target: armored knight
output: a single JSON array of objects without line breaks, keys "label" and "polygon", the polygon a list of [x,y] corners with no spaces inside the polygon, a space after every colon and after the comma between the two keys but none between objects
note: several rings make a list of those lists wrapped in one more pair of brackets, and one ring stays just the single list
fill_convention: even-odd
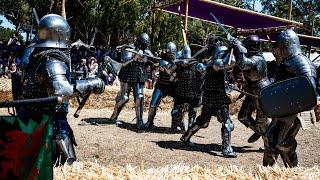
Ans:
[{"label": "armored knight", "polygon": [[153,127],[154,123],[154,119],[156,114],[157,109],[162,99],[166,96],[173,96],[174,84],[174,78],[175,78],[173,74],[175,70],[177,67],[174,63],[175,58],[176,60],[177,49],[176,45],[172,42],[170,42],[166,44],[165,50],[165,54],[162,60],[160,60],[159,67],[159,78],[156,83],[155,86],[152,96],[150,104],[147,123],[145,125],[145,129],[149,129]]},{"label": "armored knight", "polygon": [[[278,65],[278,69],[276,75],[276,81],[286,80],[287,79],[300,76],[304,76],[308,78],[312,84],[315,90],[317,86],[317,74],[316,69],[314,65],[302,52],[300,46],[300,42],[298,37],[296,33],[291,29],[287,29],[282,31],[278,37],[273,48],[273,53],[276,59]],[[263,166],[270,166],[274,165],[278,156],[280,155],[286,167],[294,167],[298,165],[298,160],[296,151],[297,143],[295,138],[301,126],[300,121],[296,114],[287,117],[279,118],[274,118],[266,133],[268,144],[267,148],[265,149],[263,161]]]},{"label": "armored knight", "polygon": [[[150,43],[149,37],[146,33],[142,33],[136,41],[134,45],[124,47],[122,54],[122,63],[125,65],[121,69],[119,73],[120,85],[120,90],[116,98],[116,102],[113,113],[110,119],[115,120],[117,125],[122,124],[118,119],[118,117],[125,104],[129,101],[129,95],[132,89],[133,89],[134,98],[135,102],[136,116],[136,123],[137,129],[141,130],[144,128],[143,119],[144,93],[143,95],[144,84],[147,80],[147,75],[145,71],[145,61],[141,60],[142,55],[145,54],[152,55],[152,53],[147,49]],[[140,53],[138,54],[134,54],[133,51]]]},{"label": "armored knight", "polygon": [[24,120],[32,119],[36,121],[40,121],[43,114],[53,114],[53,143],[54,151],[53,159],[56,160],[59,156],[59,152],[68,164],[72,164],[76,159],[76,157],[73,145],[76,145],[72,130],[67,121],[68,105],[68,99],[74,96],[84,96],[89,93],[100,93],[104,92],[104,83],[99,79],[77,80],[74,85],[70,83],[70,58],[68,54],[70,31],[70,27],[64,18],[58,15],[50,14],[41,18],[38,28],[37,40],[33,46],[29,58],[24,60],[22,79],[22,98],[26,99],[50,97],[51,96],[62,96],[65,100],[63,104],[56,107],[56,109],[41,107],[24,107],[19,109],[18,113],[18,117]]},{"label": "armored knight", "polygon": [[[238,39],[233,39],[231,42],[235,51],[234,55],[238,66],[243,72],[246,83],[244,89],[247,92],[254,95],[259,95],[262,88],[270,84],[270,82],[267,76],[267,63],[262,55],[261,46],[261,42],[258,36],[254,35],[250,35],[241,43]],[[247,127],[251,128],[255,132],[248,140],[249,143],[252,143],[259,139],[260,136],[265,133],[267,128],[270,123],[266,115],[262,111],[259,103],[259,99],[251,96],[246,96],[244,101],[239,112],[238,117],[239,121]],[[241,48],[242,44],[247,50],[247,54],[241,52]],[[253,119],[252,115],[255,110],[256,112],[256,117],[257,118]]]},{"label": "armored knight", "polygon": [[185,45],[181,53],[181,57],[174,62],[178,67],[176,71],[176,76],[174,98],[174,106],[172,110],[172,124],[171,129],[175,130],[179,127],[182,131],[186,131],[185,130],[183,119],[184,114],[187,110],[189,119],[188,125],[189,127],[193,124],[196,117],[196,110],[200,105],[202,94],[202,87],[204,79],[205,68],[203,64],[194,59],[191,58],[191,50],[189,46]]},{"label": "armored knight", "polygon": [[179,139],[187,145],[194,145],[190,142],[190,138],[201,128],[207,128],[209,124],[210,120],[212,116],[216,116],[219,122],[222,123],[221,133],[222,139],[222,154],[226,157],[236,157],[236,154],[233,150],[231,146],[231,133],[234,128],[232,121],[229,115],[229,105],[231,101],[226,93],[225,84],[225,73],[227,69],[230,69],[234,66],[235,62],[234,60],[230,59],[230,54],[228,48],[224,46],[219,46],[215,48],[212,59],[208,62],[206,66],[205,81],[203,89],[204,93],[202,99],[202,105],[203,105],[201,113],[196,119],[196,122],[192,126],[188,128],[187,132]]}]

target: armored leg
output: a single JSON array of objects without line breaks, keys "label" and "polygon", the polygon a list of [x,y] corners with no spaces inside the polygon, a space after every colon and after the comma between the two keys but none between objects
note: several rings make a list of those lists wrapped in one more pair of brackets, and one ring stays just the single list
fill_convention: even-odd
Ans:
[{"label": "armored leg", "polygon": [[273,120],[268,127],[265,134],[263,138],[264,140],[264,151],[263,162],[263,166],[273,166],[275,163],[279,155],[279,153],[277,149],[276,150],[277,136],[278,136],[280,127],[278,126],[277,125],[277,121],[275,120]]},{"label": "armored leg", "polygon": [[[258,140],[260,137],[261,132],[259,131],[257,126],[261,126],[257,123],[258,122],[253,120],[252,114],[255,109],[257,109],[256,103],[254,99],[251,98],[253,97],[246,97],[243,103],[239,112],[238,117],[239,121],[247,127],[248,127],[254,131],[254,133],[248,140],[249,143],[252,143]],[[257,117],[258,119],[258,115],[257,113]],[[258,114],[258,109],[257,112]],[[266,116],[265,118],[267,119]],[[261,116],[260,118],[262,118]]]},{"label": "armored leg", "polygon": [[273,148],[267,147],[265,145],[265,148],[263,158],[263,166],[273,166],[275,164],[279,154],[278,154],[276,149],[271,149]]},{"label": "armored leg", "polygon": [[251,115],[255,109],[254,102],[251,97],[246,97],[242,105],[238,114],[238,120],[247,127],[253,128],[254,120]]},{"label": "armored leg", "polygon": [[115,120],[116,120],[116,124],[120,124],[120,120],[119,122],[118,117],[121,111],[124,106],[129,100],[129,96],[131,88],[131,87],[129,83],[125,83],[121,82],[120,85],[120,90],[116,98],[116,102],[112,116],[111,115],[110,119]]},{"label": "armored leg", "polygon": [[263,112],[257,99],[256,101],[255,99],[256,103],[256,119],[255,123],[253,127],[254,132],[255,132],[248,140],[249,143],[252,143],[256,141],[260,138],[260,136],[266,133],[267,129],[271,122],[271,121]]},{"label": "armored leg", "polygon": [[69,125],[68,126],[67,117],[66,119],[67,114],[65,113],[57,112],[59,113],[55,115],[54,128],[54,138],[55,136],[54,142],[54,146],[52,147],[57,147],[55,148],[53,157],[54,159],[53,163],[55,163],[55,161],[59,159],[59,154],[62,154],[62,163],[66,162],[69,166],[70,165],[75,161],[76,161],[76,156],[73,145],[75,144],[73,134],[71,129]]},{"label": "armored leg", "polygon": [[296,167],[298,164],[298,160],[296,151],[297,143],[296,139],[295,138],[301,126],[300,121],[296,116],[295,116],[290,117],[295,119],[291,120],[293,119],[287,119],[287,121],[283,122],[279,122],[281,129],[280,128],[277,144],[276,146],[279,151],[285,166],[288,167]]},{"label": "armored leg", "polygon": [[143,83],[138,83],[136,84],[135,84],[134,88],[135,106],[136,114],[136,118],[137,122],[136,123],[137,129],[141,130],[144,129],[143,116],[144,100],[144,96],[143,91],[144,87]]},{"label": "armored leg", "polygon": [[197,108],[190,106],[189,105],[188,112],[188,116],[189,120],[188,124],[188,128],[190,128],[194,122],[196,118],[196,112]]},{"label": "armored leg", "polygon": [[146,124],[145,125],[145,129],[149,129],[153,126],[154,122],[154,120],[156,113],[158,107],[164,95],[162,91],[158,89],[154,89],[152,96],[152,98],[150,104],[148,116],[148,120]]},{"label": "armored leg", "polygon": [[185,131],[185,128],[183,118],[183,113],[184,105],[182,104],[174,104],[174,106],[171,113],[172,119],[171,130],[176,131],[177,131],[178,126],[179,127],[181,131]]},{"label": "armored leg", "polygon": [[192,143],[190,141],[191,137],[201,128],[205,128],[209,126],[208,125],[212,116],[210,109],[209,107],[203,106],[201,114],[196,118],[196,122],[191,125],[192,126],[188,128],[187,132],[183,134],[183,136],[179,139],[183,142],[188,145],[192,145]]},{"label": "armored leg", "polygon": [[221,132],[222,140],[222,154],[226,157],[235,157],[237,156],[235,152],[233,150],[231,146],[231,132],[233,131],[234,127],[234,126],[229,115],[229,111],[228,106],[222,106],[221,109],[216,112],[217,117],[219,122],[223,123],[222,124]]}]

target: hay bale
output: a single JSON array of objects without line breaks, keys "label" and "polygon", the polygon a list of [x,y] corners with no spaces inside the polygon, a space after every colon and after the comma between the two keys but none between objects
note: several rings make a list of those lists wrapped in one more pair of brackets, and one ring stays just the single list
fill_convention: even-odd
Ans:
[{"label": "hay bale", "polygon": [[54,169],[54,178],[58,180],[71,179],[143,179],[250,179],[255,180],[278,179],[320,179],[320,170],[318,167],[308,168],[299,167],[295,168],[265,167],[259,166],[251,170],[246,170],[235,166],[221,167],[223,166],[209,168],[203,167],[197,165],[192,167],[183,164],[169,165],[159,168],[153,168],[145,169],[142,164],[141,167],[133,167],[129,165],[125,167],[117,166],[104,166],[96,162],[76,162],[71,166],[62,166]]}]

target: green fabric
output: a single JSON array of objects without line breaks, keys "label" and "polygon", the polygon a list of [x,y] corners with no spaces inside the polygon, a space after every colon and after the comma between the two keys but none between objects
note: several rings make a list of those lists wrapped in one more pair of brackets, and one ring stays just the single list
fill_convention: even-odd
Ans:
[{"label": "green fabric", "polygon": [[53,126],[52,117],[44,114],[40,123],[38,123],[30,118],[26,123],[14,116],[0,116],[0,125],[1,129],[0,136],[0,179],[53,179],[52,152],[52,146]]}]

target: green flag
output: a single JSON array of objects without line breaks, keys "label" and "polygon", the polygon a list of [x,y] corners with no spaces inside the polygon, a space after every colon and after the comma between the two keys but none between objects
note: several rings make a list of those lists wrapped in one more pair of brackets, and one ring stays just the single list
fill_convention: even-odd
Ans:
[{"label": "green flag", "polygon": [[0,179],[53,179],[52,150],[52,146],[53,126],[52,117],[44,114],[40,121],[35,121],[31,119],[24,121],[14,116],[0,116],[0,128],[1,126],[0,135]]}]

